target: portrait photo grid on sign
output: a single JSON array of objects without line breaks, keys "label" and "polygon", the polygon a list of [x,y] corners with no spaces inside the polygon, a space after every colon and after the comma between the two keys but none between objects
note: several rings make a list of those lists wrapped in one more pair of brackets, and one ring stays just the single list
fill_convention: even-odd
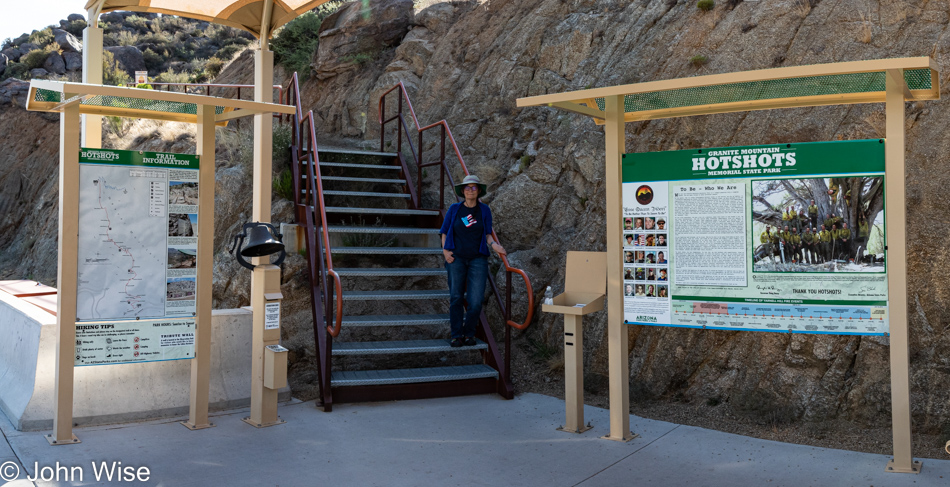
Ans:
[{"label": "portrait photo grid on sign", "polygon": [[623,218],[624,297],[661,298],[669,299],[669,249],[666,216],[644,215]]}]

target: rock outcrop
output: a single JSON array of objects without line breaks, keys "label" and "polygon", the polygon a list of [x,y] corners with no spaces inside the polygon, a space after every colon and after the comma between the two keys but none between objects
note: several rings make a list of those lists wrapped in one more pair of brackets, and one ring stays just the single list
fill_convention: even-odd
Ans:
[{"label": "rock outcrop", "polygon": [[[498,232],[514,265],[528,270],[535,290],[562,286],[565,251],[605,249],[604,132],[589,119],[548,108],[515,108],[517,97],[706,74],[853,60],[933,55],[940,62],[950,51],[945,4],[883,5],[862,16],[843,0],[800,2],[723,2],[707,13],[687,1],[642,2],[571,0],[494,0],[488,1],[424,3],[415,13],[412,28],[398,44],[352,70],[330,69],[340,63],[330,46],[354,45],[365,24],[344,12],[321,36],[321,47],[313,63],[319,78],[307,83],[304,97],[319,119],[321,138],[361,137],[371,146],[379,138],[375,118],[379,94],[401,80],[407,87],[422,125],[445,119],[450,123],[469,168],[488,183]],[[674,397],[698,401],[730,402],[737,409],[813,420],[840,418],[871,424],[890,423],[888,338],[815,336],[630,327],[631,394],[636,398]],[[912,400],[916,427],[935,432],[950,421],[946,392],[950,387],[950,282],[941,270],[950,260],[945,237],[950,231],[941,200],[950,178],[944,170],[950,143],[944,134],[950,101],[908,104],[908,222]],[[626,124],[628,152],[738,145],[883,137],[883,106],[852,105],[716,115]],[[604,312],[587,318],[586,371],[593,392],[604,394],[607,363]],[[559,347],[559,317],[541,314],[526,335]],[[524,301],[515,304],[515,314],[524,313]],[[689,62],[701,54],[707,63]],[[435,140],[423,143],[429,151]]]}]

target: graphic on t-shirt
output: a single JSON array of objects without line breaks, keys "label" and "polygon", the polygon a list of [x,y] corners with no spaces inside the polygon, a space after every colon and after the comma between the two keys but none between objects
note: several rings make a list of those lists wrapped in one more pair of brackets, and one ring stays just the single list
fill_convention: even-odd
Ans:
[{"label": "graphic on t-shirt", "polygon": [[470,214],[463,217],[461,219],[462,222],[465,226],[467,228],[477,223],[477,222],[474,218],[474,216]]}]

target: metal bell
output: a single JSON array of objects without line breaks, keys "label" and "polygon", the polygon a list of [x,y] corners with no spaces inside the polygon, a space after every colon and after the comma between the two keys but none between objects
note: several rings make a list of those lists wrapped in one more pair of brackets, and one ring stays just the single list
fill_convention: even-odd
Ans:
[{"label": "metal bell", "polygon": [[253,226],[246,228],[248,235],[247,245],[241,251],[241,255],[247,257],[261,257],[278,253],[284,250],[284,244],[278,240],[274,238],[271,232],[272,227],[260,224]]}]

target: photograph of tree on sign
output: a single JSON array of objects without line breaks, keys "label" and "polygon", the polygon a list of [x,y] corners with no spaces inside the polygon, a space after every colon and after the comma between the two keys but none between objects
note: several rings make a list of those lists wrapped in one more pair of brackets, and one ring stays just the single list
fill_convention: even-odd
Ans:
[{"label": "photograph of tree on sign", "polygon": [[752,182],[753,248],[753,271],[762,272],[885,272],[884,245],[884,194],[883,175],[869,175],[856,177],[762,180]]}]

